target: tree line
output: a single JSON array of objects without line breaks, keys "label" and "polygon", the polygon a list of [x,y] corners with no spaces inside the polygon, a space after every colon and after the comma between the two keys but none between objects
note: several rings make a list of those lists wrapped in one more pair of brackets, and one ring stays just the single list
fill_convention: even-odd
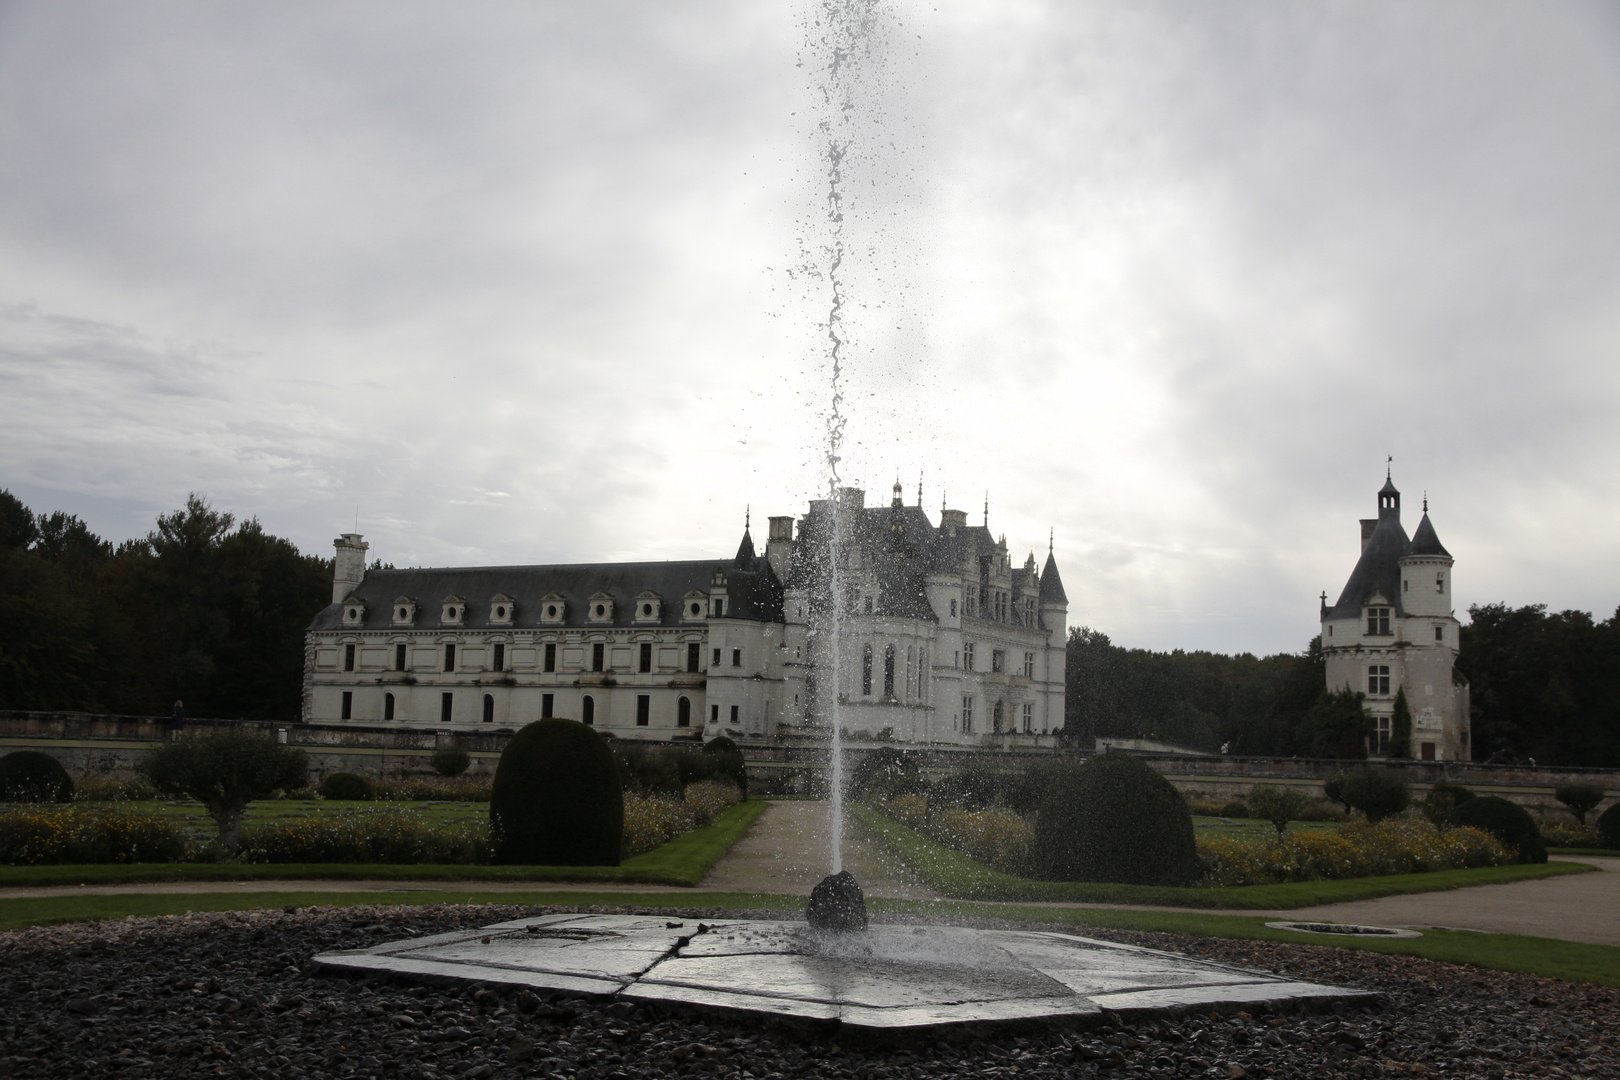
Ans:
[{"label": "tree line", "polygon": [[183,700],[188,715],[289,721],[300,714],[305,626],[330,600],[332,561],[302,554],[293,542],[266,532],[256,519],[239,522],[194,493],[183,508],[159,516],[147,536],[115,544],[94,534],[78,516],[58,512],[36,514],[8,491],[0,491],[0,708],[167,715],[176,700]]},{"label": "tree line", "polygon": [[[1205,751],[1227,746],[1233,754],[1363,758],[1372,728],[1356,691],[1328,694],[1321,640],[1314,637],[1303,652],[1262,657],[1185,651],[1160,652],[1116,646],[1101,631],[1082,626],[1071,630],[1067,650],[1065,739],[1082,746],[1099,736],[1150,738]],[[1471,746],[1474,759],[1588,767],[1620,767],[1620,611],[1603,623],[1580,611],[1549,612],[1544,604],[1521,607],[1493,604],[1470,607],[1470,621],[1462,626],[1458,669],[1471,689]]]}]

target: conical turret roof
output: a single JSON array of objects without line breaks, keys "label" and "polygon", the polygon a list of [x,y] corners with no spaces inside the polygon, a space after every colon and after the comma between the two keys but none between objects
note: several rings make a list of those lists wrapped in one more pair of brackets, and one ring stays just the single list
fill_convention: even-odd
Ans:
[{"label": "conical turret roof", "polygon": [[736,555],[735,564],[739,567],[746,567],[751,566],[757,556],[749,530],[746,527]]},{"label": "conical turret roof", "polygon": [[1436,556],[1451,557],[1440,541],[1426,511],[1411,539],[1410,554]]},{"label": "conical turret roof", "polygon": [[1066,593],[1055,560],[1055,555],[1050,552],[1041,573],[1039,585],[1039,598],[1042,603],[1067,603]]}]

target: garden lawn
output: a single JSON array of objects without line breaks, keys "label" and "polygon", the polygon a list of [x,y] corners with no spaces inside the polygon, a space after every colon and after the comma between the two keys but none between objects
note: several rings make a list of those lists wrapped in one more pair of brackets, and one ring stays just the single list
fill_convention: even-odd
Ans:
[{"label": "garden lawn", "polygon": [[[768,806],[765,800],[751,800],[726,808],[713,825],[686,832],[656,849],[629,858],[617,867],[491,866],[448,864],[287,864],[197,863],[62,865],[0,867],[0,887],[128,883],[166,881],[339,880],[626,882],[693,887],[697,884]],[[338,803],[347,807],[369,804]]]},{"label": "garden lawn", "polygon": [[1217,888],[1186,888],[1105,883],[1050,882],[1025,879],[993,869],[906,826],[867,806],[855,805],[851,811],[921,876],[928,885],[948,897],[972,900],[1155,905],[1173,907],[1248,910],[1284,910],[1408,893],[1427,892],[1593,871],[1597,868],[1581,863],[1556,862],[1349,879]]}]

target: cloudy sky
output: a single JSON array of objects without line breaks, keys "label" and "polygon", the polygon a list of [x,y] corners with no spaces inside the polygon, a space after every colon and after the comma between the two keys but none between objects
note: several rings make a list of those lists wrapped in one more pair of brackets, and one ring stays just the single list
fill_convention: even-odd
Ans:
[{"label": "cloudy sky", "polygon": [[[1414,527],[1423,491],[1457,566],[1459,605],[1507,600],[1613,613],[1620,598],[1620,9],[1609,3],[1008,3],[896,4],[853,115],[848,227],[851,302],[846,475],[883,501],[896,477],[936,515],[942,496],[1005,535],[1018,556],[1055,536],[1072,615],[1127,645],[1298,651],[1315,631],[1317,594],[1342,588],[1389,455]],[[378,556],[400,565],[707,557],[734,549],[744,514],[799,513],[823,488],[826,290],[813,275],[826,181],[817,138],[817,51],[806,48],[807,7],[769,4],[81,3],[0,3],[0,482],[36,509],[73,510],[114,540],[141,534],[192,490],[317,552],[358,521]]]}]

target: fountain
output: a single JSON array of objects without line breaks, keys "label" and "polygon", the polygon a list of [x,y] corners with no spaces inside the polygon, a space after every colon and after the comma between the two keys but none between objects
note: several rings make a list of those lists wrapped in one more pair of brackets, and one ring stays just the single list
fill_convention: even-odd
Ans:
[{"label": "fountain", "polygon": [[637,915],[558,914],[318,956],[316,962],[329,969],[520,988],[552,995],[614,996],[622,1000],[757,1016],[840,1038],[903,1044],[932,1037],[943,1029],[977,1030],[1008,1025],[1083,1026],[1198,1011],[1283,1008],[1371,1000],[1377,995],[1306,983],[1155,951],[1066,934],[933,925],[869,924],[862,889],[842,865],[844,761],[840,700],[844,627],[840,466],[845,425],[843,383],[849,338],[845,328],[845,179],[862,64],[872,60],[881,13],[879,0],[821,0],[809,37],[821,60],[823,114],[818,129],[826,171],[825,239],[813,274],[827,287],[826,356],[830,390],[824,457],[828,479],[826,563],[817,633],[826,634],[820,657],[827,674],[820,707],[830,730],[831,873],[811,892],[806,921],[678,919]]}]

